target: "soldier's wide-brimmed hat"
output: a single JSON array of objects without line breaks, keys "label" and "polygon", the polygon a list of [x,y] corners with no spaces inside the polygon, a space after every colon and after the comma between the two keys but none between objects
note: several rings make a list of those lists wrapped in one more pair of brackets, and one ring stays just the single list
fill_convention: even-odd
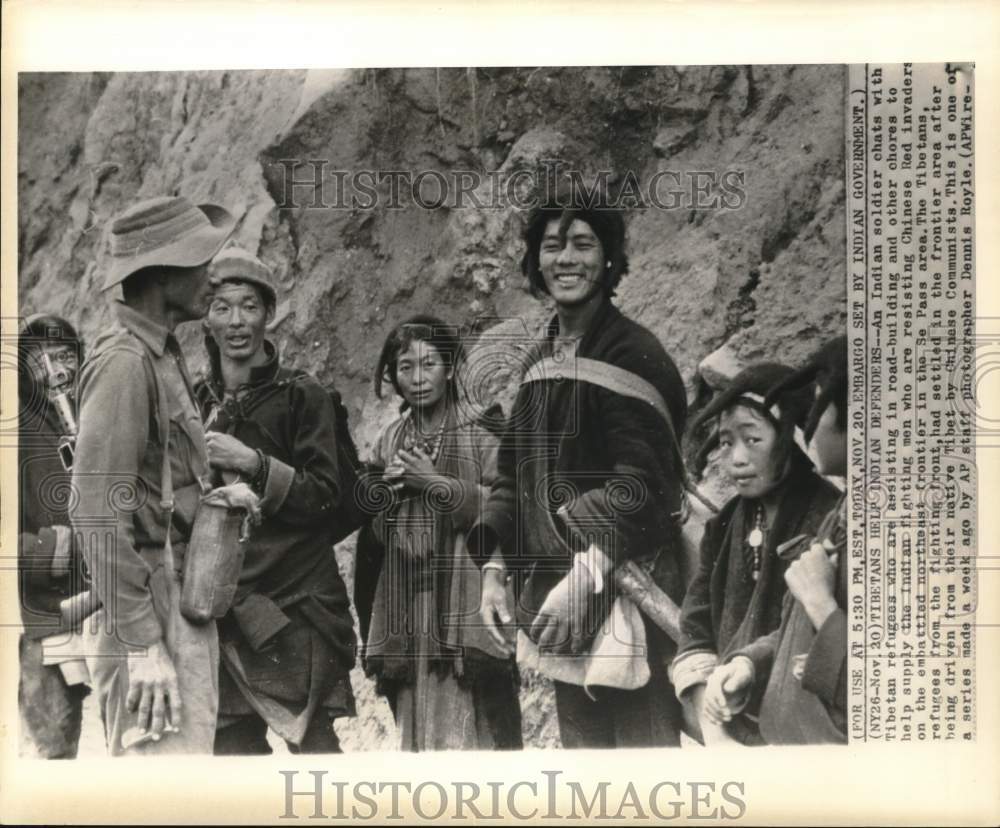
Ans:
[{"label": "soldier's wide-brimmed hat", "polygon": [[247,251],[237,247],[230,247],[219,253],[213,260],[210,267],[210,279],[214,287],[228,281],[246,282],[257,286],[264,294],[267,301],[272,305],[277,304],[277,293],[273,283],[275,279],[270,268],[263,262]]},{"label": "soldier's wide-brimmed hat", "polygon": [[194,267],[210,262],[235,229],[236,218],[224,208],[213,204],[194,205],[182,196],[150,198],[131,206],[112,220],[109,237],[110,259],[102,290],[110,289],[140,269],[152,266]]}]

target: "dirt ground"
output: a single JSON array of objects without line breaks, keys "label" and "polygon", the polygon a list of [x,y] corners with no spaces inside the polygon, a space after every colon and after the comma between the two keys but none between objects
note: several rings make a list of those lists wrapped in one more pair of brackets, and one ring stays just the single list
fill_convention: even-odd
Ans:
[{"label": "dirt ground", "polygon": [[[337,721],[336,729],[345,752],[392,750],[397,749],[397,734],[388,704],[375,693],[374,683],[366,677],[360,666],[356,666],[350,676],[356,700],[357,717]],[[557,726],[554,714],[554,698],[551,683],[536,674],[522,675],[521,699],[523,715],[523,734],[526,747],[555,747],[559,745]],[[92,697],[88,697],[84,709],[84,719],[79,752],[80,757],[105,755],[104,735],[99,713]],[[353,582],[353,539],[349,539],[337,547],[336,552],[342,575],[349,587]],[[276,754],[288,752],[284,742],[273,734],[269,734],[269,741]]]}]

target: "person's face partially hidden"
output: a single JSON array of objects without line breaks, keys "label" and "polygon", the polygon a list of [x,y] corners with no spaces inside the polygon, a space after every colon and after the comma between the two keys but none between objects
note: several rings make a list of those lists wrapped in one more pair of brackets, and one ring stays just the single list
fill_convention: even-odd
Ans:
[{"label": "person's face partially hidden", "polygon": [[[841,429],[837,422],[837,408],[832,401],[827,406],[817,425],[816,429],[810,441],[810,446],[817,462],[819,472],[824,475],[837,476],[845,476],[847,469],[847,436],[846,429]],[[820,392],[817,386],[816,392],[817,398]]]},{"label": "person's face partially hidden", "polygon": [[600,291],[604,264],[604,252],[600,241],[588,223],[576,218],[567,229],[564,245],[560,239],[558,219],[550,221],[543,235],[539,255],[539,265],[547,290],[559,305],[572,307],[584,304]]},{"label": "person's face partially hidden", "polygon": [[[66,342],[50,341],[30,348],[27,355],[28,365],[34,380],[44,387],[70,385],[78,372],[79,366],[79,355],[77,347]],[[46,364],[46,355],[52,370]]]}]

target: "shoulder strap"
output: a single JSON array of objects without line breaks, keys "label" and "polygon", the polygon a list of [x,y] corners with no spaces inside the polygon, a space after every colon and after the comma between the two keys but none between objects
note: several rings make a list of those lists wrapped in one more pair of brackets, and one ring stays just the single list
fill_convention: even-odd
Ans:
[{"label": "shoulder strap", "polygon": [[161,497],[160,506],[166,511],[168,520],[167,531],[169,535],[169,524],[174,506],[172,476],[170,464],[169,443],[170,430],[169,423],[169,410],[165,390],[161,380],[153,365],[152,360],[147,350],[143,347],[143,357],[144,365],[152,383],[156,400],[156,416],[160,441],[163,448],[163,457],[161,469]]},{"label": "shoulder strap", "polygon": [[169,450],[169,412],[166,394],[159,376],[154,368],[152,358],[147,346],[125,328],[121,326],[99,336],[91,353],[90,360],[112,349],[122,349],[133,353],[141,357],[155,396],[156,417],[161,445],[163,446],[163,460],[161,470],[161,506],[167,513],[167,532],[169,537],[170,521],[174,506],[173,489]]},{"label": "shoulder strap", "polygon": [[672,417],[663,397],[653,385],[635,373],[609,363],[594,359],[577,357],[570,360],[557,361],[551,358],[542,359],[531,366],[522,380],[521,384],[564,377],[597,385],[618,394],[641,400],[651,405],[664,421],[668,428],[674,449],[680,454],[680,448]]}]

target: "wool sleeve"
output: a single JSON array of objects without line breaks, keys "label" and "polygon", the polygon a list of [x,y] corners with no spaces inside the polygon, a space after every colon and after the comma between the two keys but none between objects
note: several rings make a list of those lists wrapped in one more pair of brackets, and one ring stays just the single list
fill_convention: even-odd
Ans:
[{"label": "wool sleeve", "polygon": [[270,456],[268,460],[268,475],[265,483],[262,510],[268,515],[275,515],[285,521],[299,524],[320,524],[327,521],[342,497],[352,495],[340,491],[336,435],[336,410],[326,390],[312,379],[297,380],[293,390],[287,432],[291,448],[290,456],[285,458]]}]

